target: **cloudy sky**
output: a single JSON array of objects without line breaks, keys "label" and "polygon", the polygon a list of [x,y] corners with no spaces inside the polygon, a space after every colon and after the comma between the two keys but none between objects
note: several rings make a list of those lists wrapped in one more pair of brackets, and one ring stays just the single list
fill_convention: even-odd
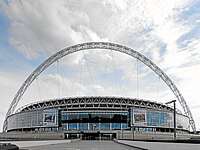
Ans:
[{"label": "cloudy sky", "polygon": [[[200,130],[200,119],[199,115],[200,109],[199,91],[200,77],[200,0],[194,0],[104,0],[100,1],[90,0],[50,0],[46,1],[42,0],[33,1],[13,0],[0,0],[0,7],[0,99],[1,103],[0,108],[0,124],[2,125],[6,112],[15,94],[21,85],[31,72],[48,57],[62,49],[72,45],[85,42],[98,41],[113,42],[127,46],[145,55],[154,62],[171,78],[185,98],[191,110],[197,125],[197,129]],[[142,98],[165,103],[164,102],[174,99],[174,96],[164,83],[148,68],[140,62],[126,55],[111,51],[106,50],[96,51],[92,50],[72,54],[61,59],[47,69],[32,84],[26,92],[19,104],[19,107],[34,101],[60,97],[94,95],[125,96]]]}]

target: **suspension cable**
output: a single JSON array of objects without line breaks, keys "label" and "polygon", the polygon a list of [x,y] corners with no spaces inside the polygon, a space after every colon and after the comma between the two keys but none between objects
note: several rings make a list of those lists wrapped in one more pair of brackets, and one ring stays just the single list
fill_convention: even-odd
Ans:
[{"label": "suspension cable", "polygon": [[[132,75],[132,71],[136,68],[132,67],[134,68],[130,69],[127,80],[126,79],[125,86],[126,86],[130,80]],[[126,95],[127,91],[127,89],[128,88],[124,87],[122,93],[122,95]],[[132,60],[130,64],[132,64],[133,60]],[[135,65],[133,66],[136,66],[136,62]]]},{"label": "suspension cable", "polygon": [[158,95],[160,83],[160,75],[158,78],[156,93],[156,101],[158,99]]},{"label": "suspension cable", "polygon": [[[105,69],[105,73],[107,73],[109,64],[110,62],[110,56],[112,52],[110,51],[112,50],[110,50],[108,58],[104,67]],[[103,87],[105,80],[105,76],[103,76],[100,81],[99,85]],[[102,91],[102,89],[100,89],[99,91],[100,94],[100,90],[101,90],[101,93]],[[104,91],[103,92],[105,92],[105,89],[103,88]],[[104,93],[104,94],[105,94],[106,93]]]},{"label": "suspension cable", "polygon": [[[118,75],[118,72],[116,70],[117,67],[114,64],[112,60],[112,66],[113,66],[114,74],[115,75],[115,82],[117,82],[117,79],[118,79],[118,84],[120,84],[118,85],[118,89],[121,93],[122,94],[122,88],[121,87],[123,87],[121,86],[121,83],[119,79],[119,75]],[[114,58],[113,51],[111,50],[112,53],[112,56]],[[114,59],[113,60],[114,60]],[[117,83],[116,83],[117,84]],[[117,93],[118,93],[118,92]]]},{"label": "suspension cable", "polygon": [[[68,79],[67,79],[65,80],[65,77],[67,78],[68,76],[67,75],[63,69],[62,68],[61,66],[60,68],[60,74],[62,78],[62,73],[64,75],[63,79],[64,79],[64,81],[63,81],[67,92],[68,92],[68,95],[70,95],[69,90],[70,92],[70,85],[69,87],[70,83]],[[58,62],[60,66],[62,65],[60,63],[60,62]],[[68,81],[68,83],[66,83],[66,80]],[[72,84],[72,83],[71,82],[71,84]]]},{"label": "suspension cable", "polygon": [[57,63],[56,67],[57,65],[57,71],[58,77],[57,82],[58,80],[58,95],[60,99],[60,75],[59,70],[58,66],[59,68],[58,64],[59,66],[58,61],[57,59],[56,63],[57,61],[56,65]]},{"label": "suspension cable", "polygon": [[40,87],[38,81],[38,77],[36,77],[36,82],[38,89],[39,99],[41,102],[41,92]]},{"label": "suspension cable", "polygon": [[[75,76],[74,76],[72,84],[70,94],[71,92],[71,96],[74,92],[75,81],[78,75],[79,69],[80,62],[79,64],[78,62],[78,66],[77,64],[75,71]],[[76,94],[76,93],[75,92],[75,94]]]},{"label": "suspension cable", "polygon": [[[45,92],[50,97],[51,97],[51,98],[54,97],[49,90],[49,86],[45,84],[43,84],[43,82],[40,82],[40,86],[39,87],[40,87],[40,89],[46,89],[43,92],[41,92],[42,93]],[[39,83],[39,82],[38,82]],[[39,85],[39,84],[38,85]]]},{"label": "suspension cable", "polygon": [[91,82],[92,85],[94,85],[94,82],[91,71],[89,68],[88,58],[87,57],[84,51],[85,50],[82,50],[84,57],[86,61],[86,65],[87,69]]},{"label": "suspension cable", "polygon": [[[153,99],[157,99],[158,97],[158,93],[160,81],[160,77],[155,76],[158,77],[156,79],[152,79],[151,85],[150,83],[146,90],[148,92],[147,95],[148,93],[150,98],[151,97]],[[146,72],[150,69],[146,67],[144,68],[147,68],[142,71],[145,72]],[[154,88],[153,89],[155,90],[151,91],[152,89],[152,87],[156,87]],[[152,73],[154,72],[149,72],[150,76],[151,74]]]},{"label": "suspension cable", "polygon": [[137,72],[136,76],[137,84],[137,99],[139,97],[138,92],[138,85],[139,87],[138,83],[139,85],[138,80],[138,58],[137,61]]},{"label": "suspension cable", "polygon": [[79,85],[80,83],[79,88],[79,97],[80,95],[81,90],[82,78],[82,70],[83,60],[83,56],[81,60],[81,65],[79,77],[80,78],[79,81]]}]

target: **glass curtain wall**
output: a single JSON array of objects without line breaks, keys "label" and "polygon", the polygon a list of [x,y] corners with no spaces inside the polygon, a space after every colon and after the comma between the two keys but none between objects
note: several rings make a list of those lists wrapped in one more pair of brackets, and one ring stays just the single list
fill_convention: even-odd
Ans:
[{"label": "glass curtain wall", "polygon": [[[61,119],[63,130],[112,130],[116,129],[127,128],[128,126],[128,111],[109,112],[105,112],[106,111],[102,112],[63,112],[61,113],[62,117],[62,121]],[[68,129],[67,127],[68,125]]]},{"label": "glass curtain wall", "polygon": [[[142,127],[155,127],[168,128],[172,128],[174,127],[173,116],[173,112],[162,111],[162,110],[145,109],[132,108],[130,112],[131,112],[130,118],[131,122],[131,125]],[[189,118],[185,116],[180,114],[176,114],[176,116],[177,128],[182,129],[189,130]]]},{"label": "glass curtain wall", "polygon": [[8,130],[17,129],[22,129],[22,130],[26,128],[44,128],[53,127],[57,128],[58,126],[58,120],[57,118],[58,114],[57,109],[42,109],[44,110],[30,111],[24,112],[15,114],[9,117],[8,120]]}]

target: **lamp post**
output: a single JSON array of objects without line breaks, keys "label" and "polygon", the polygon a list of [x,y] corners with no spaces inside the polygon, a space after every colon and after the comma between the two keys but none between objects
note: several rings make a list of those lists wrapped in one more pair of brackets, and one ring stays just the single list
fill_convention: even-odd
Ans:
[{"label": "lamp post", "polygon": [[23,133],[24,124],[24,120],[23,118],[21,124],[22,122],[22,131]]},{"label": "lamp post", "polygon": [[41,128],[43,124],[43,122],[40,122],[39,126],[40,125],[39,133],[40,131],[40,139],[42,139],[42,128]]},{"label": "lamp post", "polygon": [[123,127],[122,130],[122,140],[124,138],[123,133]]},{"label": "lamp post", "polygon": [[176,100],[172,100],[172,101],[167,102],[164,104],[169,104],[173,103],[174,105],[174,140],[176,140]]},{"label": "lamp post", "polygon": [[134,124],[132,124],[131,126],[133,137],[133,141],[134,139]]}]

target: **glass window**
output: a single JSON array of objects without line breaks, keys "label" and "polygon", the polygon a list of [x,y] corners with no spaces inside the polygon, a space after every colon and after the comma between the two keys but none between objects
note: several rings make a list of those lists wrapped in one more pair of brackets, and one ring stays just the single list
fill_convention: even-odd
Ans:
[{"label": "glass window", "polygon": [[101,123],[100,125],[100,129],[103,130],[110,130],[110,123]]},{"label": "glass window", "polygon": [[69,123],[69,130],[77,130],[77,123]]},{"label": "glass window", "polygon": [[99,123],[89,123],[89,130],[95,130],[99,129]]},{"label": "glass window", "polygon": [[128,127],[127,124],[128,123],[122,123],[122,128],[125,129]]},{"label": "glass window", "polygon": [[66,115],[62,115],[62,120],[67,120],[67,116]]},{"label": "glass window", "polygon": [[88,123],[79,123],[79,130],[88,130]]},{"label": "glass window", "polygon": [[62,130],[68,130],[68,124],[62,124]]},{"label": "glass window", "polygon": [[112,123],[112,128],[113,130],[117,129],[121,129],[120,125],[121,127],[120,123]]}]

